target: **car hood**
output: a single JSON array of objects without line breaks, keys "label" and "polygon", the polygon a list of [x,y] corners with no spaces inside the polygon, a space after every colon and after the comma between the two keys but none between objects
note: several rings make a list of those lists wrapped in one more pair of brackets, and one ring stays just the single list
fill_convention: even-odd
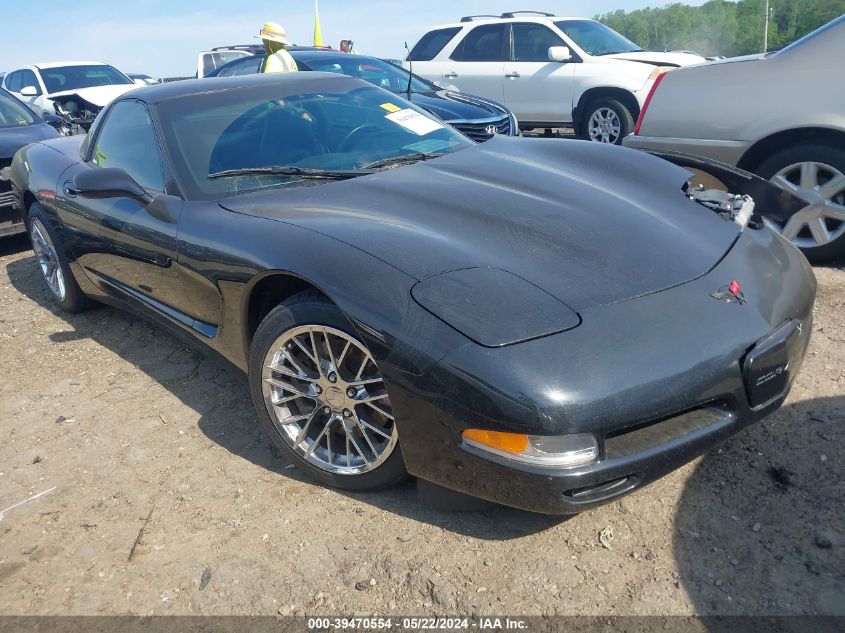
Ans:
[{"label": "car hood", "polygon": [[48,99],[54,99],[68,96],[77,95],[91,104],[101,108],[107,105],[113,100],[134,89],[138,88],[138,84],[131,84],[107,85],[58,92],[49,94]]},{"label": "car hood", "polygon": [[17,151],[28,144],[48,139],[54,138],[59,136],[58,132],[52,127],[45,123],[37,123],[32,125],[9,128],[0,128],[0,159],[7,159],[12,158]]},{"label": "car hood", "polygon": [[691,53],[675,52],[659,52],[639,51],[641,52],[622,53],[603,56],[605,58],[616,59],[646,63],[657,66],[668,66],[683,67],[706,62],[705,58]]},{"label": "car hood", "polygon": [[691,173],[643,152],[581,141],[496,137],[489,142],[439,158],[346,181],[254,193],[223,200],[220,206],[236,212],[280,220],[325,234],[363,250],[420,280],[449,271],[471,268],[500,268],[531,282],[578,311],[671,288],[706,274],[725,256],[739,235],[739,227],[687,198],[681,191]]},{"label": "car hood", "polygon": [[504,107],[490,101],[474,96],[443,90],[443,91],[423,93],[413,93],[410,101],[446,121],[454,121],[461,120],[472,121],[496,117],[501,118],[507,116],[508,112]]}]

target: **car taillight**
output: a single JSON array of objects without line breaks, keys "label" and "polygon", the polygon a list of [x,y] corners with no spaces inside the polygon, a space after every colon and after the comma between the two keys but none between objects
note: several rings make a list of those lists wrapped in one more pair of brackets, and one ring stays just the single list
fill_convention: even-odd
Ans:
[{"label": "car taillight", "polygon": [[647,110],[658,87],[666,76],[667,71],[658,74],[641,110],[634,129],[634,135],[639,135],[641,127],[645,117]]}]

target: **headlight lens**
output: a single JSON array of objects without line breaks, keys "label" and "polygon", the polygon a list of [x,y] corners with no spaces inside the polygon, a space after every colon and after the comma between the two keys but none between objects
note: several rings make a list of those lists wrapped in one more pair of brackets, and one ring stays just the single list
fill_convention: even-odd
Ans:
[{"label": "headlight lens", "polygon": [[462,435],[463,442],[467,445],[512,461],[549,468],[572,468],[588,465],[596,461],[599,456],[599,449],[596,437],[591,434],[574,434],[558,436],[538,436],[500,432],[478,429],[466,429]]}]

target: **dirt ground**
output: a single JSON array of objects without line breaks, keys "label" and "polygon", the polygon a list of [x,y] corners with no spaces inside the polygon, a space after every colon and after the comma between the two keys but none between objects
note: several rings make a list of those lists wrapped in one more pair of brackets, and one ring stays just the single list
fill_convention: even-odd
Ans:
[{"label": "dirt ground", "polygon": [[714,452],[632,496],[566,521],[502,508],[460,513],[436,509],[419,500],[414,482],[381,494],[345,494],[313,484],[272,451],[255,423],[244,378],[140,319],[103,306],[76,317],[55,310],[23,238],[0,240],[0,417],[0,510],[55,487],[51,492],[6,512],[0,524],[0,614],[480,614],[845,614],[845,485],[842,465],[845,455],[845,270],[820,267],[816,327],[810,355],[787,405],[774,416],[736,436]]}]

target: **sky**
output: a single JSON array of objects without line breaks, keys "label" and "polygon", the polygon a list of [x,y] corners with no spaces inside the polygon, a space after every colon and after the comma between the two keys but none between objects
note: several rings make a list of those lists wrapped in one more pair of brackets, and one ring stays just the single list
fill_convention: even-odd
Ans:
[{"label": "sky", "polygon": [[[193,75],[196,71],[197,53],[215,46],[258,42],[254,38],[265,21],[282,23],[294,43],[311,45],[313,36],[314,0],[302,0],[79,0],[71,6],[66,1],[48,0],[26,3],[0,0],[3,5],[0,17],[3,35],[0,39],[0,71],[10,71],[22,66],[49,61],[100,61],[112,64],[124,72],[137,72],[162,77]],[[543,10],[561,15],[591,17],[596,14],[620,9],[629,10],[667,4],[667,0],[471,0],[458,3],[446,0],[423,0],[416,2],[381,0],[320,0],[319,7],[324,42],[337,48],[341,39],[353,39],[358,53],[397,58],[404,57],[404,42],[412,46],[431,26],[458,21],[462,15],[495,14],[525,8]],[[704,0],[687,0],[687,4],[701,4]]]}]

